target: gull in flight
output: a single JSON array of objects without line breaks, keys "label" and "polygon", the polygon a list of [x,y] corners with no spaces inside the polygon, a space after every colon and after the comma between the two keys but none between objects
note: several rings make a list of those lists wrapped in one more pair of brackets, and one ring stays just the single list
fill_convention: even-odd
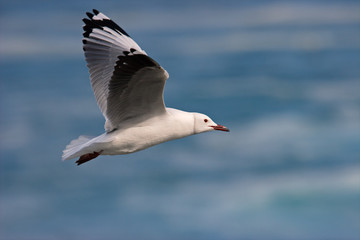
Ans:
[{"label": "gull in flight", "polygon": [[157,62],[147,55],[131,37],[125,31],[109,18],[102,13],[94,9],[92,13],[87,13],[88,18],[84,18],[83,48],[90,75],[91,85],[98,105],[105,118],[105,133],[96,137],[81,136],[70,143],[63,152],[62,160],[80,158],[75,162],[80,165],[101,155],[117,155],[133,153],[167,141],[214,130],[229,131],[226,127],[217,124],[204,114],[179,110],[165,107],[163,96],[164,85],[169,76],[166,70],[161,67]]}]

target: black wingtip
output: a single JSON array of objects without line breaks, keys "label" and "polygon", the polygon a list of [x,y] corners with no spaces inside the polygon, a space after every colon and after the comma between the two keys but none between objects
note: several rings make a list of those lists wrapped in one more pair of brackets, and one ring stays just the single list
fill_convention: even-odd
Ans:
[{"label": "black wingtip", "polygon": [[93,18],[94,14],[90,13],[91,12],[86,12],[86,14],[91,20]]},{"label": "black wingtip", "polygon": [[[103,29],[103,27],[107,27],[111,29],[119,32],[129,37],[131,36],[123,30],[123,29],[110,19],[106,17],[100,19],[94,19],[93,16],[95,16],[91,13],[86,12],[88,13],[85,14],[91,19],[84,18],[83,21],[86,25],[84,30],[86,31],[86,35],[90,34],[92,31],[92,29],[96,28]],[[96,15],[100,14],[99,10],[93,9],[93,13]]]}]

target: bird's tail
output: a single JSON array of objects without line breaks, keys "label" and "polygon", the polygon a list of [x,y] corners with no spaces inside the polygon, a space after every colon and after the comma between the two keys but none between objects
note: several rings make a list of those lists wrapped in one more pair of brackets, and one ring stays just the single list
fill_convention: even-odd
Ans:
[{"label": "bird's tail", "polygon": [[84,153],[84,148],[88,146],[87,142],[88,143],[94,137],[84,136],[80,136],[80,137],[71,141],[66,147],[63,151],[62,160],[67,160],[79,157],[83,155]]}]

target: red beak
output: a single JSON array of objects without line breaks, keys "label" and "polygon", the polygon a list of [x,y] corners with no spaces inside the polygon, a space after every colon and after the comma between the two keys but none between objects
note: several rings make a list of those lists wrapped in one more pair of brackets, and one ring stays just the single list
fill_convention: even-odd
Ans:
[{"label": "red beak", "polygon": [[213,130],[218,130],[227,132],[231,131],[226,127],[221,125],[217,125],[215,126],[210,126],[215,129]]}]

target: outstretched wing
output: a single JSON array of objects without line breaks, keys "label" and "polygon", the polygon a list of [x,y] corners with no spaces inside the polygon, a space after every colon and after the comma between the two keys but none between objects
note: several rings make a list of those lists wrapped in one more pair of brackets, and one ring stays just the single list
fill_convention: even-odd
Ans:
[{"label": "outstretched wing", "polygon": [[105,15],[94,9],[92,13],[87,13],[88,18],[84,18],[83,48],[90,74],[91,84],[96,99],[99,107],[106,119],[105,130],[109,132],[117,128],[127,121],[135,121],[161,114],[166,112],[163,97],[163,91],[165,82],[168,78],[168,74],[156,61],[149,57],[127,33],[115,23]]}]

